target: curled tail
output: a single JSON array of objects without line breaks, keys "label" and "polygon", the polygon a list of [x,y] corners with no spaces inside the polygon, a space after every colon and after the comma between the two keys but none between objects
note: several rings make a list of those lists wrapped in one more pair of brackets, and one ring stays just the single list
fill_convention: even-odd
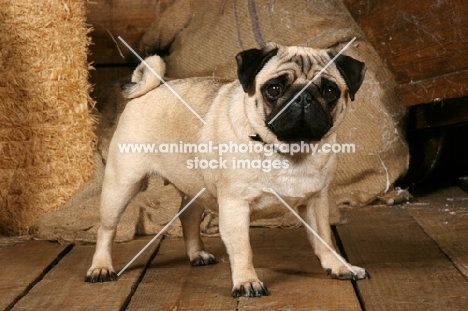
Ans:
[{"label": "curled tail", "polygon": [[166,68],[164,62],[160,56],[155,55],[146,58],[145,61],[139,64],[134,71],[132,75],[131,82],[126,84],[122,85],[123,96],[126,98],[135,98],[143,95],[159,86],[161,83],[160,77],[164,76]]}]

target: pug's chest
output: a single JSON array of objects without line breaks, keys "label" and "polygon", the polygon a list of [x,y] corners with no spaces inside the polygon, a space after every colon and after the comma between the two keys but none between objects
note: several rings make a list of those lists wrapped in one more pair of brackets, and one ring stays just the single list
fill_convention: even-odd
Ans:
[{"label": "pug's chest", "polygon": [[288,211],[288,207],[292,208],[296,208],[302,205],[307,205],[308,203],[315,195],[309,193],[306,195],[305,191],[302,196],[295,196],[299,194],[298,192],[294,193],[293,192],[294,196],[288,196],[289,193],[285,192],[285,188],[278,192],[271,188],[264,191],[257,197],[250,202],[251,216],[252,220],[265,218],[269,218],[281,215]]},{"label": "pug's chest", "polygon": [[259,183],[262,184],[262,191],[269,194],[272,190],[285,197],[298,198],[306,197],[319,192],[328,185],[334,172],[334,159],[330,158],[320,163],[313,161],[305,161],[301,163],[294,163],[289,160],[287,169],[272,170],[267,174],[259,175]]},{"label": "pug's chest", "polygon": [[254,183],[249,184],[250,192],[252,196],[250,200],[251,210],[270,210],[285,209],[285,203],[292,207],[302,205],[306,205],[309,200],[322,192],[328,185],[329,180],[326,175],[311,172],[308,174],[270,174],[266,178]]}]

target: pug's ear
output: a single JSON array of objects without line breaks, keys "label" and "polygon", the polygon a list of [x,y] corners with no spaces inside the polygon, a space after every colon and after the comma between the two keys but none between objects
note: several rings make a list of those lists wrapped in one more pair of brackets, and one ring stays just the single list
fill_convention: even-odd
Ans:
[{"label": "pug's ear", "polygon": [[256,76],[266,63],[270,59],[277,54],[279,48],[275,47],[276,48],[255,49],[251,49],[244,51],[240,52],[236,57],[237,64],[238,68],[238,78],[243,88],[244,92],[248,92],[252,86]]},{"label": "pug's ear", "polygon": [[[366,69],[365,64],[351,57],[344,55],[340,54],[335,60],[335,64],[338,70],[345,81],[348,87],[350,99],[354,102],[355,94],[359,89],[363,82]],[[336,52],[332,51],[328,51],[329,58],[333,58],[336,56]]]}]

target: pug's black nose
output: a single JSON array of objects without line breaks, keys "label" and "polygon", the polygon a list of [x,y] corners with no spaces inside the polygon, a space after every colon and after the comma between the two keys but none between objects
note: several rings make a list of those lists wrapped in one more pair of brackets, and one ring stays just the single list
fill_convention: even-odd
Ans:
[{"label": "pug's black nose", "polygon": [[306,107],[305,108],[309,107],[312,103],[313,102],[313,98],[311,94],[307,91],[303,91],[295,100],[295,104],[302,106]]}]

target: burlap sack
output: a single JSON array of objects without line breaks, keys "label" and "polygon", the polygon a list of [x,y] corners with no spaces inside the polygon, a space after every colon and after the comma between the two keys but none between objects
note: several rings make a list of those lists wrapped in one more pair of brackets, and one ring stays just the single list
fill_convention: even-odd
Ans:
[{"label": "burlap sack", "polygon": [[[141,49],[148,54],[157,53],[164,56],[167,66],[167,76],[174,78],[182,78],[194,76],[213,76],[234,79],[236,75],[235,55],[241,50],[261,46],[269,40],[288,45],[303,45],[321,48],[333,47],[338,50],[353,37],[358,38],[345,53],[365,62],[367,66],[366,78],[350,107],[339,134],[340,143],[355,143],[356,153],[338,155],[339,163],[337,174],[331,188],[331,224],[340,221],[340,216],[336,207],[364,205],[392,189],[393,182],[406,171],[408,163],[408,150],[405,142],[402,122],[405,110],[393,91],[394,85],[391,75],[368,42],[343,5],[339,0],[290,1],[284,0],[251,0],[247,1],[225,0],[196,1],[174,0],[172,5],[152,24],[141,41]],[[95,157],[100,164],[91,182],[70,201],[64,209],[49,215],[38,226],[38,235],[43,238],[93,242],[99,221],[99,197],[108,145],[121,111],[125,105],[118,88],[115,84],[101,93],[97,100],[102,107],[98,130],[99,144]],[[146,191],[139,194],[130,204],[118,229],[117,240],[130,240],[134,233],[155,234],[177,212],[180,202],[180,196],[172,186],[164,186],[162,181],[154,177]],[[252,225],[278,227],[288,227],[300,225],[293,215],[287,213],[282,217],[257,221]],[[217,217],[207,213],[202,224],[202,233],[212,234],[217,232]],[[172,227],[170,234],[180,235],[180,223]]]}]

